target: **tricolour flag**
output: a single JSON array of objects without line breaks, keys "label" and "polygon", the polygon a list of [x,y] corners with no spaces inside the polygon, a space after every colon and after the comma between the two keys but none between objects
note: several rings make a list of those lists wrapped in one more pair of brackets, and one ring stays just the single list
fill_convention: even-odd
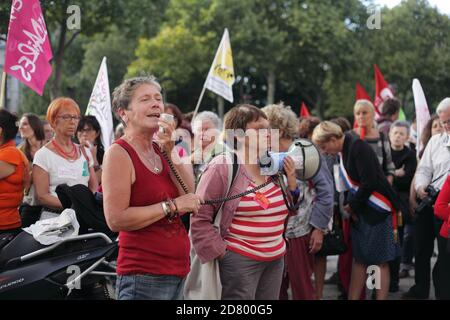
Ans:
[{"label": "tricolour flag", "polygon": [[228,29],[225,29],[223,36],[206,80],[204,87],[217,94],[230,102],[233,102],[233,97],[232,86],[235,80],[234,68],[233,64],[232,53]]},{"label": "tricolour flag", "polygon": [[13,0],[12,5],[6,47],[4,72],[16,78],[24,84],[42,96],[45,85],[52,72],[52,67],[50,61],[53,57],[46,26],[39,0],[29,0],[25,1],[19,0]]},{"label": "tricolour flag", "polygon": [[417,156],[418,156],[423,147],[421,141],[421,137],[424,129],[427,123],[431,119],[428,106],[426,100],[425,95],[419,80],[414,78],[413,82],[412,87],[414,99],[416,116],[416,122],[417,130],[416,128],[417,135],[417,139],[416,146]]},{"label": "tricolour flag", "polygon": [[376,64],[374,65],[375,75],[375,81],[376,85],[375,92],[375,96],[374,103],[376,111],[379,116],[380,113],[379,108],[380,104],[390,98],[394,98],[393,92],[391,90],[388,83],[387,82],[384,78],[380,70]]},{"label": "tricolour flag", "polygon": [[111,105],[110,93],[106,60],[105,56],[102,61],[94,87],[90,98],[86,112],[86,115],[94,115],[100,124],[102,134],[101,138],[105,149],[111,145],[113,138],[113,123]]}]

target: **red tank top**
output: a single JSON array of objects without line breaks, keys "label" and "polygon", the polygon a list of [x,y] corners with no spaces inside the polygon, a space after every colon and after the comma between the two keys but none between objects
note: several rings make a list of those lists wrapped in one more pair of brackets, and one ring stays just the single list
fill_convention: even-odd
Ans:
[{"label": "red tank top", "polygon": [[[153,275],[167,275],[185,277],[189,271],[189,255],[190,245],[187,233],[179,217],[170,222],[164,218],[140,230],[128,232],[122,230],[119,234],[119,249],[117,273],[121,275],[148,274]],[[163,157],[158,146],[153,144],[155,150],[162,160],[163,168],[160,174],[156,174],[147,169],[136,152],[126,141],[119,139],[116,143],[127,151],[133,163],[136,179],[131,188],[130,207],[144,206],[159,203],[170,198],[174,199],[179,195],[178,191],[171,179],[169,173],[170,167]]]}]

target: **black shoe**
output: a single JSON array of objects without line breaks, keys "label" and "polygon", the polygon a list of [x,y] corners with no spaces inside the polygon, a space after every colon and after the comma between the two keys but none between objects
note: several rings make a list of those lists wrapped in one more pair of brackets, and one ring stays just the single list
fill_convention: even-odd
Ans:
[{"label": "black shoe", "polygon": [[326,279],[324,283],[327,284],[338,284],[339,280],[339,276],[337,272],[333,273],[330,277],[331,278]]}]

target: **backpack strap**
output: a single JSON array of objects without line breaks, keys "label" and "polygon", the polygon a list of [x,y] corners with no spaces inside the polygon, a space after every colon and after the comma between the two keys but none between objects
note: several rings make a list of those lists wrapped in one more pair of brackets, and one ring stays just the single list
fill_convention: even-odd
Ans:
[{"label": "backpack strap", "polygon": [[[227,190],[224,196],[229,196],[230,191],[231,187],[233,184],[237,175],[237,173],[239,169],[239,165],[236,153],[232,152],[233,156],[233,160],[232,165],[228,165],[228,171]],[[215,226],[220,229],[220,224],[222,212],[222,209],[225,202],[222,202],[219,207],[219,208],[215,213],[212,221]]]}]

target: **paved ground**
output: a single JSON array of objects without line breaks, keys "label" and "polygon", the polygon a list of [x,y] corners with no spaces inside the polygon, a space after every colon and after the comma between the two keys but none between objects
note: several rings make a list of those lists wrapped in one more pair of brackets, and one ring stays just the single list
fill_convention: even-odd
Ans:
[{"label": "paved ground", "polygon": [[[409,278],[400,279],[399,285],[400,289],[398,293],[389,293],[389,300],[400,300],[402,294],[408,290],[414,283],[414,271],[412,271]],[[325,284],[323,298],[325,300],[337,300],[338,296],[339,296],[339,292],[336,285],[329,285]],[[327,271],[326,280],[336,271],[337,265],[337,256],[328,257],[327,264]],[[431,282],[430,299],[435,299],[434,294],[434,288]],[[432,268],[436,261],[436,257],[432,257]],[[365,296],[370,297],[370,294]]]}]

